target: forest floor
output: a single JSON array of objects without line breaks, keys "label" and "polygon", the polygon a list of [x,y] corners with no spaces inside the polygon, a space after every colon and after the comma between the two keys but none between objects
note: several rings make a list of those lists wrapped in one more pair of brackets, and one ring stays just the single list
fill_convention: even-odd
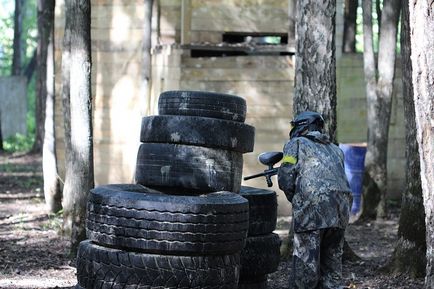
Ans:
[{"label": "forest floor", "polygon": [[[67,240],[60,235],[61,221],[60,215],[46,215],[43,193],[41,157],[37,155],[25,154],[0,154],[0,288],[72,288],[76,283],[76,271],[74,263],[68,256],[69,248]],[[344,263],[343,269],[344,285],[352,289],[410,289],[423,288],[423,278],[417,279],[412,279],[404,275],[391,275],[383,273],[381,269],[389,260],[397,240],[398,216],[397,211],[387,220],[349,225],[347,232],[347,240],[352,249],[361,257],[359,261]],[[282,260],[277,272],[269,275],[269,288],[278,289],[288,288],[288,282],[291,264],[290,260]]]}]

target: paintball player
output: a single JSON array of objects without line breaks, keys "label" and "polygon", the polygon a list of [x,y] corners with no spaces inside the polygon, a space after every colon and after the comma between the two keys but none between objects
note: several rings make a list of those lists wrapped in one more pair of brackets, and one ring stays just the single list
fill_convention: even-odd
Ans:
[{"label": "paintball player", "polygon": [[344,170],[344,159],[343,154],[339,147],[329,141],[328,136],[322,133],[324,125],[323,117],[317,112],[305,111],[296,116],[291,123],[290,140],[284,145],[282,162],[278,172],[278,180],[279,188],[284,191],[288,201],[292,203],[293,227],[294,231],[293,250],[293,288],[316,289],[335,289],[340,288],[345,227],[348,224],[352,198],[350,188]]}]

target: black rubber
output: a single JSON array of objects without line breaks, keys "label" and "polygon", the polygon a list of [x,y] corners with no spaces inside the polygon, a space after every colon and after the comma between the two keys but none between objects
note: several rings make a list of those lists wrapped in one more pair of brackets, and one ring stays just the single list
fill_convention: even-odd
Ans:
[{"label": "black rubber", "polygon": [[242,186],[240,190],[240,195],[247,199],[249,202],[249,229],[248,236],[264,235],[272,232],[276,229],[277,215],[277,197],[275,192],[271,190],[257,188],[245,186]]},{"label": "black rubber", "polygon": [[241,253],[241,272],[240,274],[242,278],[247,280],[251,278],[251,276],[259,276],[274,272],[277,270],[280,260],[280,246],[281,242],[279,236],[274,233],[258,236],[251,236],[247,238],[245,247]]},{"label": "black rubber", "polygon": [[255,131],[254,127],[240,122],[203,117],[193,116],[158,115],[156,116],[150,116],[142,118],[140,141],[144,143],[172,143],[199,146],[229,150],[245,153],[253,151]]},{"label": "black rubber", "polygon": [[216,289],[232,289],[237,287],[239,276],[239,254],[218,256],[183,256],[157,255],[131,252],[99,246],[87,240],[80,243],[77,258],[77,277],[79,285],[84,288],[144,288],[153,289],[162,288],[173,289],[177,288]]},{"label": "black rubber", "polygon": [[139,185],[109,185],[97,187],[91,191],[88,201],[87,212],[87,235],[89,239],[103,245],[107,245],[117,248],[139,250],[144,252],[197,255],[209,255],[230,254],[241,251],[244,246],[248,228],[248,201],[235,193],[221,192],[198,196],[167,195],[149,189]]},{"label": "black rubber", "polygon": [[250,277],[246,279],[244,278],[240,278],[239,282],[238,289],[266,289],[268,288],[267,283],[267,275],[262,275],[258,276],[248,276]]},{"label": "black rubber", "polygon": [[208,192],[227,191],[239,193],[241,185],[241,179],[243,163],[243,157],[241,153],[232,151],[215,149],[196,146],[174,144],[152,143],[141,143],[138,153],[136,168],[136,182],[143,185],[154,187],[172,188],[171,193],[192,194],[200,194]]},{"label": "black rubber", "polygon": [[224,119],[241,122],[244,122],[246,117],[246,100],[238,96],[226,94],[200,91],[183,91],[167,91],[160,94],[158,104],[159,115],[183,115],[209,117],[213,118]]}]

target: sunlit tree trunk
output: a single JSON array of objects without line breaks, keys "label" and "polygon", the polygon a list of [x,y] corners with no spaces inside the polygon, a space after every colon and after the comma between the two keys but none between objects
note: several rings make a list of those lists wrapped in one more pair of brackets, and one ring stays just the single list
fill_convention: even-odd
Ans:
[{"label": "sunlit tree trunk", "polygon": [[69,61],[70,65],[69,78],[69,103],[70,133],[65,136],[70,138],[70,149],[68,158],[67,156],[65,182],[63,194],[64,222],[64,226],[67,232],[71,233],[71,254],[75,255],[80,242],[85,239],[85,222],[87,197],[89,192],[94,186],[93,161],[92,107],[91,86],[91,59],[90,26],[91,5],[89,0],[81,0],[79,1],[70,1],[66,6],[67,20],[71,22],[68,26],[70,30],[70,50]]},{"label": "sunlit tree trunk", "polygon": [[343,45],[343,53],[354,53],[356,45],[356,22],[357,16],[358,0],[345,0],[344,21]]},{"label": "sunlit tree trunk", "polygon": [[412,73],[409,20],[408,0],[403,0],[401,26],[401,50],[404,105],[406,137],[406,188],[402,195],[398,234],[399,239],[396,245],[391,264],[391,270],[396,273],[403,273],[415,277],[420,277],[425,276],[426,256],[425,218],[420,173],[420,164],[418,147],[416,137],[415,109],[414,106],[412,80]]},{"label": "sunlit tree trunk", "polygon": [[381,20],[381,26],[378,57],[378,69],[373,48],[372,15],[372,0],[362,0],[363,14],[364,50],[364,67],[367,101],[367,122],[368,130],[367,151],[365,161],[365,170],[363,192],[363,209],[361,218],[373,218],[377,217],[384,218],[387,213],[386,203],[387,181],[387,155],[388,137],[393,90],[393,83],[395,75],[396,42],[397,36],[397,25],[399,17],[400,7],[400,0],[390,0],[384,1]]},{"label": "sunlit tree trunk", "polygon": [[40,37],[38,41],[38,71],[37,88],[38,94],[37,98],[45,102],[44,136],[43,145],[43,162],[44,195],[48,213],[57,213],[61,208],[61,194],[59,181],[57,173],[57,161],[55,151],[54,108],[55,108],[54,86],[54,18],[55,0],[38,0],[38,25],[41,17],[46,18],[43,25],[39,30],[47,30],[39,32]]},{"label": "sunlit tree trunk", "polygon": [[425,212],[426,234],[426,242],[427,246],[426,257],[427,262],[426,269],[425,288],[434,288],[434,183],[434,91],[433,87],[434,81],[434,22],[433,5],[432,1],[422,1],[410,0],[409,5],[410,33],[412,72],[412,78],[414,94],[415,115],[417,132],[417,139],[420,157],[421,180]]},{"label": "sunlit tree trunk", "polygon": [[22,42],[23,16],[23,0],[15,0],[14,28],[13,49],[13,54],[11,74],[14,75],[21,75],[22,65],[22,60],[23,54],[22,56],[23,49]]}]

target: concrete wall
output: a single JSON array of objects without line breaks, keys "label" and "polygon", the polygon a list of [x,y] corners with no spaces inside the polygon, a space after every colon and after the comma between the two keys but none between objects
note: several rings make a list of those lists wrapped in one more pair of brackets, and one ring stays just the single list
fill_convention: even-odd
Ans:
[{"label": "concrete wall", "polygon": [[19,134],[26,135],[27,133],[27,81],[25,77],[19,76],[12,77],[0,77],[0,114],[1,130],[3,139]]}]

